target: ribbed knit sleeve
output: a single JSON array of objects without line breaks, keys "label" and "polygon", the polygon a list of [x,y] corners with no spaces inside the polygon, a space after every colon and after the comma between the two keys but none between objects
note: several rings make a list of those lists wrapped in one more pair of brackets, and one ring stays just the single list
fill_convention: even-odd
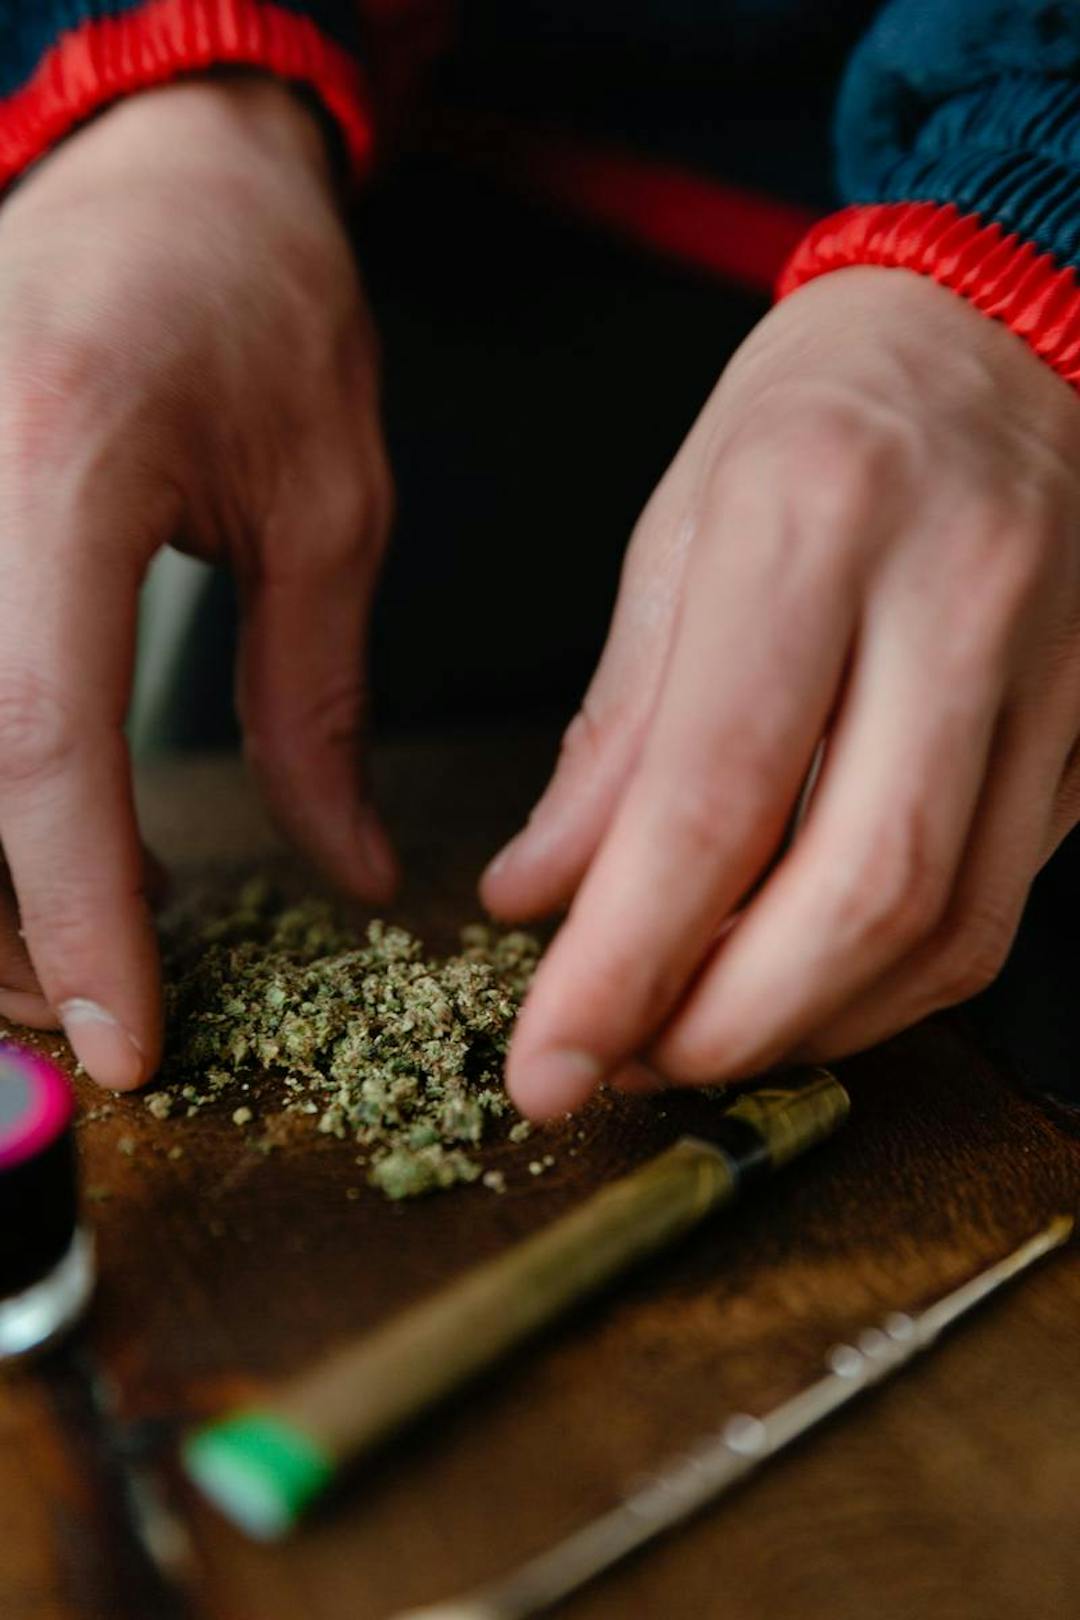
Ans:
[{"label": "ribbed knit sleeve", "polygon": [[829,269],[868,263],[908,268],[953,288],[987,313],[1007,323],[1068,380],[1080,387],[1080,22],[1080,5],[1066,0],[890,0],[852,60],[841,96],[838,120],[839,178],[851,206],[814,227],[800,245],[780,280],[781,295]]},{"label": "ribbed knit sleeve", "polygon": [[186,73],[221,65],[256,67],[305,87],[319,99],[339,130],[355,171],[366,170],[372,149],[372,126],[360,55],[356,6],[352,0],[0,0],[0,187],[9,183],[75,126],[114,99]]}]

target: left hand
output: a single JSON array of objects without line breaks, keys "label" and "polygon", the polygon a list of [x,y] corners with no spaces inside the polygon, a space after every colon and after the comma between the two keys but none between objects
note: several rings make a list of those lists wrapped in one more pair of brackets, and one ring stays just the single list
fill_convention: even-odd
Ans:
[{"label": "left hand", "polygon": [[0,1015],[17,1022],[63,1028],[84,1070],[103,1086],[126,1090],[146,1081],[158,1065],[162,1039],[160,976],[123,728],[133,667],[138,587],[154,553],[168,543],[235,571],[242,609],[237,696],[247,753],[280,824],[350,894],[385,900],[395,884],[396,863],[365,787],[360,752],[367,614],[390,519],[392,493],[378,417],[378,350],[321,125],[289,86],[255,74],[218,73],[145,89],[87,121],[28,174],[0,211]]},{"label": "left hand", "polygon": [[[524,832],[485,874],[483,898],[498,916],[520,918],[574,903],[538,974],[514,1039],[507,1078],[516,1103],[535,1118],[577,1108],[601,1081],[641,1083],[641,1056],[668,1081],[690,1085],[742,1077],[790,1057],[832,1058],[866,1046],[988,985],[1007,956],[1033,876],[1080,815],[1080,400],[1015,336],[932,283],[904,271],[868,268],[836,272],[802,289],[770,313],[738,352],[641,518],[630,548],[610,639],[580,715],[569,730],[554,779]],[[824,764],[797,838],[769,872],[820,739],[826,738]]]}]

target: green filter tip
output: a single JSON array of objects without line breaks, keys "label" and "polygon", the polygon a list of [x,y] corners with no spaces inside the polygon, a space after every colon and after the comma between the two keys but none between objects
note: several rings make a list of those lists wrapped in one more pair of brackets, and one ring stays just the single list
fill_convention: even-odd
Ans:
[{"label": "green filter tip", "polygon": [[286,1535],[295,1525],[309,1504],[323,1491],[334,1475],[333,1463],[312,1440],[269,1412],[248,1411],[196,1431],[183,1446],[183,1462],[187,1473],[203,1494],[237,1526],[256,1539],[270,1541]]}]

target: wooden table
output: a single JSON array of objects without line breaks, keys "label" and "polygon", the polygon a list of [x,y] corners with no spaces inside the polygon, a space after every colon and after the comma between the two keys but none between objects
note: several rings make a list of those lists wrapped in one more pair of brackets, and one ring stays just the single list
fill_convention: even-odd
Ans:
[{"label": "wooden table", "polygon": [[[193,1498],[174,1468],[175,1438],[186,1422],[369,1324],[570,1205],[587,1189],[651,1152],[700,1116],[697,1098],[607,1105],[552,1135],[557,1168],[541,1179],[518,1174],[503,1197],[472,1188],[395,1208],[370,1191],[347,1199],[358,1173],[344,1145],[316,1136],[269,1158],[239,1151],[233,1125],[205,1116],[161,1125],[134,1099],[80,1128],[89,1218],[99,1237],[102,1281],[93,1319],[59,1355],[0,1381],[0,1616],[19,1620],[378,1620],[496,1574],[615,1499],[624,1484],[737,1409],[760,1411],[813,1374],[827,1345],[888,1309],[924,1302],[1015,1244],[1053,1212],[1080,1206],[1080,1140],[998,1074],[960,1027],[939,1021],[842,1067],[855,1107],[844,1135],[682,1248],[565,1325],[369,1465],[318,1523],[283,1548],[254,1547]],[[686,1529],[566,1605],[571,1620],[855,1620],[1074,1620],[1080,1609],[1080,1258],[1068,1251],[992,1305],[917,1366]],[[522,813],[549,757],[547,738],[502,736],[386,750],[380,776],[413,875],[399,914],[441,947],[476,911],[471,889],[482,861]],[[230,761],[166,764],[142,783],[147,832],[183,877],[274,857],[277,845]]]}]

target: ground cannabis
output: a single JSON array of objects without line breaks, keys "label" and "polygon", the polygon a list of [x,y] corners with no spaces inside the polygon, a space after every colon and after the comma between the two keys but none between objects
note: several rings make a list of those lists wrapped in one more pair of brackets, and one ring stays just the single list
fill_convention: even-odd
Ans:
[{"label": "ground cannabis", "polygon": [[485,1173],[475,1150],[494,1133],[520,1143],[531,1128],[514,1116],[502,1082],[502,1065],[514,1019],[535,967],[540,948],[530,936],[474,926],[463,932],[460,952],[442,959],[428,955],[420,941],[402,929],[373,921],[361,939],[340,924],[323,901],[284,906],[265,882],[248,884],[227,911],[207,918],[195,909],[175,919],[165,935],[166,1051],[161,1082],[145,1104],[157,1120],[190,1115],[215,1104],[239,1127],[257,1126],[280,1113],[304,1115],[322,1133],[358,1144],[368,1181],[394,1199],[481,1179],[493,1191],[506,1185],[502,1172]]}]

